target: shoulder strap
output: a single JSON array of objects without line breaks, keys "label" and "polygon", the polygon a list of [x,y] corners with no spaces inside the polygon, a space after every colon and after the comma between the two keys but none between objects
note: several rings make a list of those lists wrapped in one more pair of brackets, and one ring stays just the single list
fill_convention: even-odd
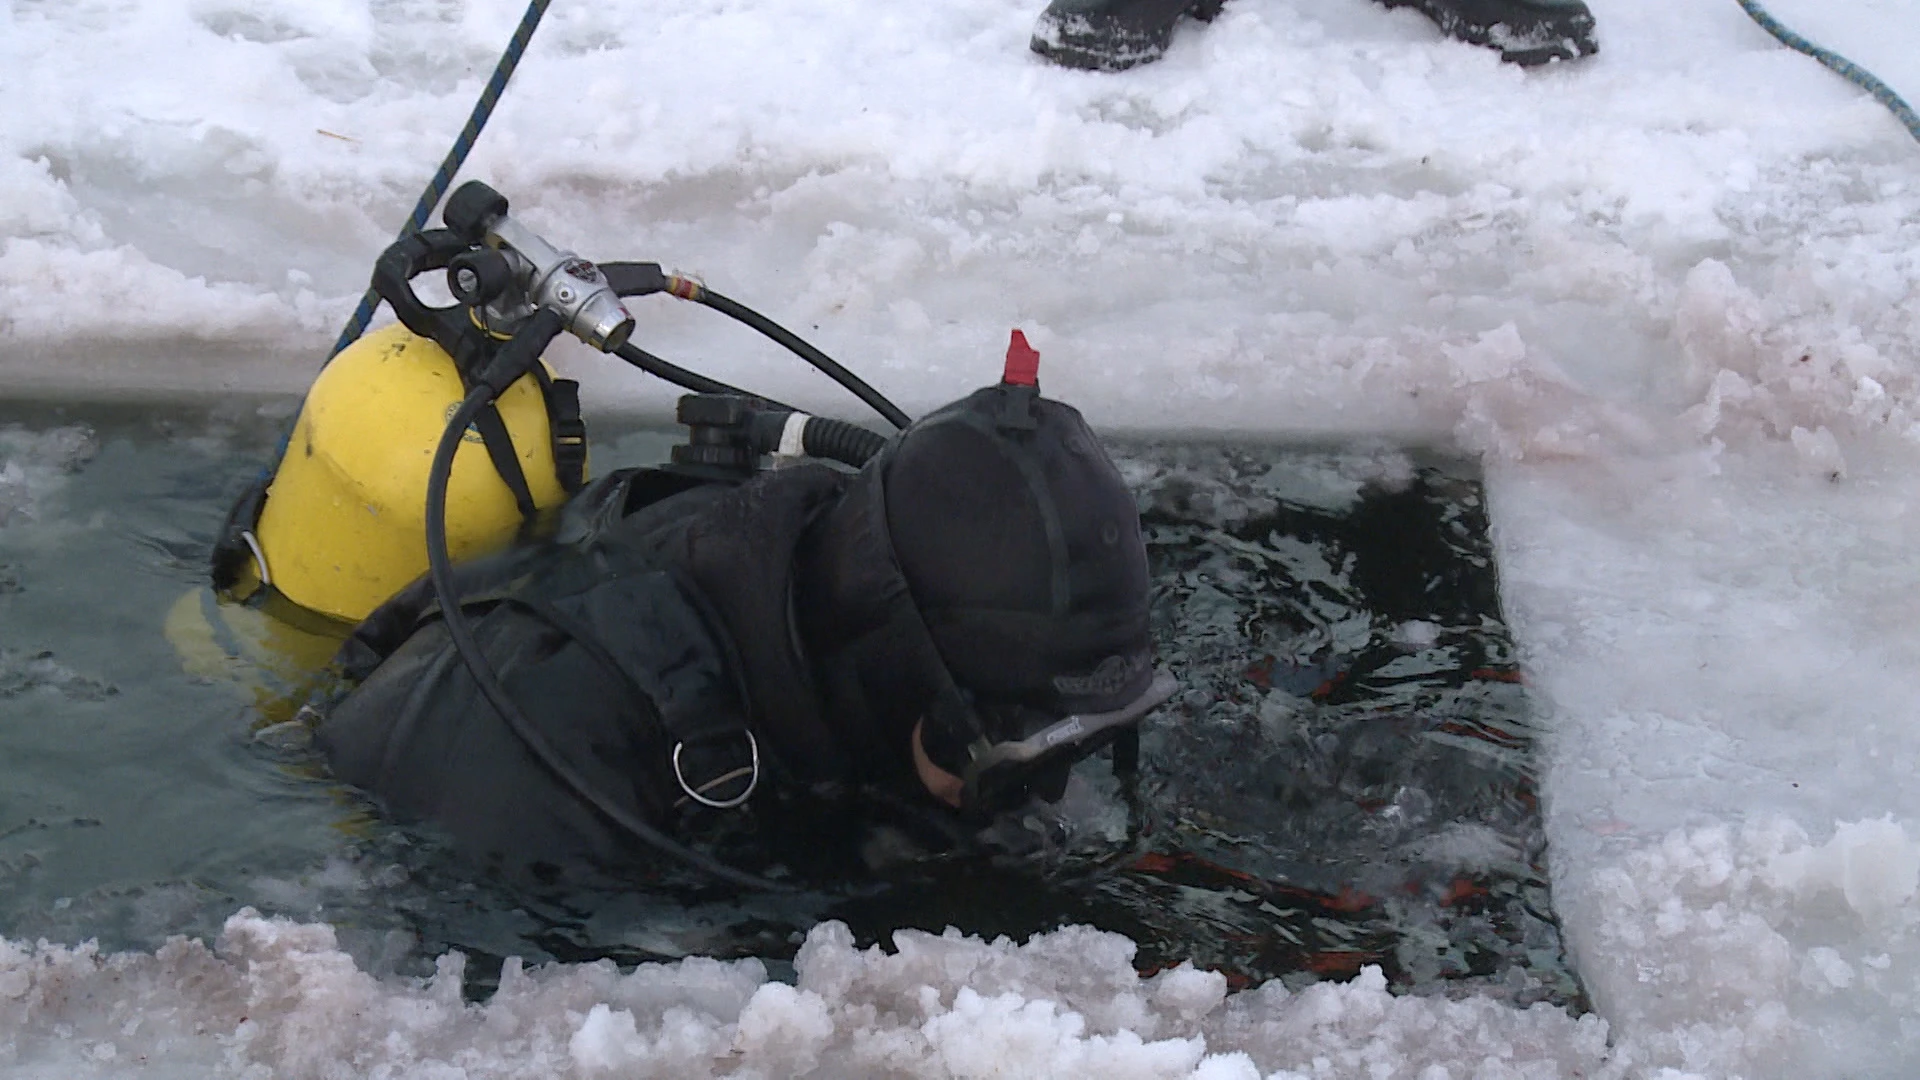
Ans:
[{"label": "shoulder strap", "polygon": [[480,435],[494,467],[512,493],[522,517],[531,521],[537,514],[537,509],[506,426],[494,405],[490,404],[475,417],[474,425]]},{"label": "shoulder strap", "polygon": [[683,662],[637,680],[635,671],[615,656],[591,622],[566,611],[558,604],[517,594],[501,599],[564,635],[598,666],[613,676],[633,703],[635,715],[645,714],[658,722],[671,746],[666,765],[684,798],[674,802],[682,806],[690,800],[713,809],[731,809],[744,804],[758,786],[762,767],[760,748],[743,714],[698,692],[697,663]]},{"label": "shoulder strap", "polygon": [[563,491],[571,494],[579,490],[584,483],[587,452],[586,434],[579,401],[579,385],[576,380],[555,378],[548,371],[544,362],[533,367],[547,409],[556,474]]},{"label": "shoulder strap", "polygon": [[780,763],[801,781],[810,783],[842,776],[848,772],[846,752],[823,711],[810,667],[799,653],[792,629],[790,607],[793,553],[805,528],[844,490],[845,477],[824,465],[812,464],[777,470],[725,493],[696,517],[678,540],[677,559],[695,590],[715,611],[728,640],[737,652],[744,696],[755,729],[763,733]]}]

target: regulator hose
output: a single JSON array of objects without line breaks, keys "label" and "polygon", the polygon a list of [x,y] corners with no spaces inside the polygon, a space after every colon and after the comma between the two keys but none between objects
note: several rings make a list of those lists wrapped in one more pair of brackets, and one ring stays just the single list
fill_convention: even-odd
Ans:
[{"label": "regulator hose", "polygon": [[667,278],[667,291],[676,297],[707,306],[748,326],[806,360],[872,408],[897,429],[903,429],[911,423],[911,418],[884,396],[851,372],[813,346],[762,314],[708,288],[698,281],[675,273]]},{"label": "regulator hose", "polygon": [[756,396],[730,385],[673,364],[628,342],[615,350],[615,355],[640,370],[670,383],[698,393],[730,394],[746,397]]},{"label": "regulator hose", "polygon": [[425,525],[430,581],[451,641],[484,697],[537,760],[577,796],[617,826],[649,846],[725,882],[755,890],[793,892],[795,887],[741,871],[676,841],[607,797],[567,762],[517,706],[488,661],[461,606],[446,536],[446,498],[453,460],[468,427],[475,417],[525,372],[562,328],[561,317],[543,309],[500,351],[453,414],[437,446],[429,472],[425,512]]},{"label": "regulator hose", "polygon": [[817,417],[808,417],[803,435],[803,449],[807,455],[830,459],[860,468],[884,447],[888,440],[879,434],[846,421]]},{"label": "regulator hose", "polygon": [[[697,280],[678,274],[667,275],[658,263],[616,262],[599,264],[614,292],[623,297],[646,296],[664,292],[677,298],[697,303],[731,317],[794,353],[880,413],[896,430],[906,427],[911,419],[887,398],[823,352],[758,311],[711,290]],[[617,350],[615,354],[641,370],[695,393],[722,393],[755,398],[778,408],[791,410],[790,406],[741,390],[670,363],[629,343]]]},{"label": "regulator hose", "polygon": [[757,454],[803,454],[810,457],[833,460],[856,468],[862,467],[889,442],[886,437],[851,422],[815,416],[777,405],[771,409],[755,411],[748,430],[749,444]]}]

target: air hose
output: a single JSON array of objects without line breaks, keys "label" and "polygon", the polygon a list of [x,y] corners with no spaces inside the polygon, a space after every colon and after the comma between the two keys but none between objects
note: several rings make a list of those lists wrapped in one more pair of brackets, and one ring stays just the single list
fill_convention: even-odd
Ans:
[{"label": "air hose", "polygon": [[1744,11],[1762,28],[1787,47],[1812,58],[1863,90],[1892,112],[1916,140],[1920,142],[1920,115],[1888,85],[1869,72],[1839,54],[1814,44],[1780,23],[1756,0],[1737,0]]},{"label": "air hose", "polygon": [[[804,360],[865,403],[897,429],[904,429],[912,418],[866,382],[791,331],[754,309],[713,291],[695,279],[678,274],[667,275],[657,263],[615,262],[599,265],[610,286],[620,297],[635,297],[666,293],[676,298],[705,306],[740,322]],[[668,362],[628,343],[615,350],[615,354],[639,369],[696,393],[753,395]],[[766,404],[791,409],[770,399],[761,398]]]},{"label": "air hose", "polygon": [[858,467],[863,465],[880,451],[887,442],[885,438],[867,429],[846,421],[810,416],[806,418],[801,440],[801,447],[804,454],[811,457],[829,459]]},{"label": "air hose", "polygon": [[638,369],[670,383],[698,393],[730,394],[742,396],[752,396],[745,391],[671,363],[628,342],[622,345],[615,351],[616,355]]},{"label": "air hose", "polygon": [[877,412],[897,429],[905,429],[912,421],[904,412],[862,380],[810,344],[758,312],[707,288],[701,282],[676,274],[667,279],[667,292],[676,297],[707,306],[748,326],[802,358],[833,379]]},{"label": "air hose", "polygon": [[446,497],[453,461],[470,422],[528,370],[563,327],[562,317],[542,308],[474,379],[474,386],[451,417],[435,451],[429,472],[425,521],[429,573],[450,639],[483,696],[535,758],[569,789],[613,823],[642,842],[720,880],[748,888],[777,891],[795,891],[793,886],[740,871],[669,837],[600,792],[563,757],[518,707],[488,662],[461,607],[446,538]]}]

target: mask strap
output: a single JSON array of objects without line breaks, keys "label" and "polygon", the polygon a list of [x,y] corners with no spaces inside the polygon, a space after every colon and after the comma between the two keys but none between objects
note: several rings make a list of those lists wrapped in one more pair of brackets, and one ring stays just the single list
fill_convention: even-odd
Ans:
[{"label": "mask strap", "polygon": [[[888,632],[899,634],[916,666],[927,672],[933,680],[934,699],[925,717],[937,729],[931,733],[942,750],[965,747],[985,741],[984,727],[953,679],[921,615],[890,540],[884,486],[885,472],[894,443],[890,443],[868,466],[861,481],[867,486],[868,514],[874,546],[892,583],[886,599]],[[944,770],[949,765],[936,761]]]}]

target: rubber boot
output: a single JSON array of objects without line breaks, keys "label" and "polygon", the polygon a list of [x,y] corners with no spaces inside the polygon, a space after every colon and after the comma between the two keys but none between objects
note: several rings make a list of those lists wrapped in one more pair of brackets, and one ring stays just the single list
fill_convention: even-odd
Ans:
[{"label": "rubber boot", "polygon": [[1430,17],[1449,37],[1497,50],[1505,60],[1525,67],[1556,61],[1572,60],[1598,52],[1593,15],[1583,0],[1379,0],[1390,8],[1411,7]]},{"label": "rubber boot", "polygon": [[1160,58],[1165,53],[1177,23],[1185,16],[1208,22],[1218,13],[1225,0],[1052,0],[1037,21],[1030,45],[1033,51],[1063,66],[1089,70],[1119,71]]}]

